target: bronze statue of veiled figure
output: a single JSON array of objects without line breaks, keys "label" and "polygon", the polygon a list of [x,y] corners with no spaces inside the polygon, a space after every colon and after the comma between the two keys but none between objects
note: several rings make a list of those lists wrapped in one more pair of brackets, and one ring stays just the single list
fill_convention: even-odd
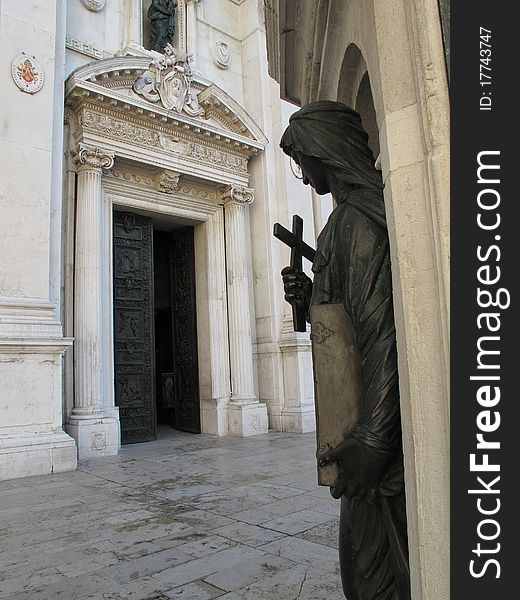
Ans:
[{"label": "bronze statue of veiled figure", "polygon": [[173,44],[175,31],[175,11],[177,7],[177,0],[153,0],[147,13],[150,23],[150,49],[162,53],[168,44]]},{"label": "bronze statue of veiled figure", "polygon": [[[410,594],[404,479],[395,328],[394,320],[390,255],[381,176],[374,166],[374,158],[358,113],[341,103],[322,101],[310,104],[293,114],[281,141],[281,148],[301,166],[304,182],[313,186],[318,194],[332,193],[337,205],[318,238],[313,267],[314,281],[290,266],[282,271],[286,300],[304,303],[309,313],[316,305],[341,304],[348,315],[357,345],[361,369],[360,416],[354,428],[337,447],[318,453],[319,465],[336,464],[339,473],[330,493],[341,501],[339,553],[343,589],[347,600],[409,600]],[[341,398],[345,390],[337,389],[337,397]]]}]

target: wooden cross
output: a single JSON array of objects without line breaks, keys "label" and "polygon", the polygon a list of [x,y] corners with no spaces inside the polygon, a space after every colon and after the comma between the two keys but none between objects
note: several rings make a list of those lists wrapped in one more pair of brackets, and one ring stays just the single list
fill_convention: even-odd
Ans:
[{"label": "wooden cross", "polygon": [[[295,214],[292,221],[292,232],[288,230],[278,223],[274,223],[273,235],[291,248],[290,266],[298,270],[302,271],[302,256],[313,262],[316,251],[303,241],[303,219]],[[303,304],[294,301],[291,303],[293,314],[293,326],[295,331],[306,332],[306,321],[305,308]]]}]

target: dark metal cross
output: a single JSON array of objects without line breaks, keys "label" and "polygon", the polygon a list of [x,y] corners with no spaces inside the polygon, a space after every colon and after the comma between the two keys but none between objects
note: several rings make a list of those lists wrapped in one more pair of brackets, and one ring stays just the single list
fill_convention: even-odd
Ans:
[{"label": "dark metal cross", "polygon": [[[290,266],[302,272],[302,256],[313,262],[316,251],[303,241],[303,219],[295,214],[292,221],[292,232],[288,230],[278,223],[274,223],[273,235],[291,248]],[[298,302],[294,301],[291,303],[293,314],[293,325],[295,331],[306,332],[306,323],[305,306]]]}]

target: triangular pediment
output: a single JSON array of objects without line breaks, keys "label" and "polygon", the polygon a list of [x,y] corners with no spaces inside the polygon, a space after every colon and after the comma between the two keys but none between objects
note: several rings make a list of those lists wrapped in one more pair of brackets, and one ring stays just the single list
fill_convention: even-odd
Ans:
[{"label": "triangular pediment", "polygon": [[85,100],[92,104],[123,110],[132,115],[138,115],[143,119],[179,122],[213,137],[220,135],[224,141],[249,145],[257,151],[264,148],[268,141],[260,128],[241,105],[217,85],[193,73],[191,84],[191,91],[198,103],[201,114],[189,114],[185,111],[165,107],[160,98],[154,101],[136,92],[136,81],[149,73],[153,75],[154,71],[151,62],[161,56],[156,52],[145,51],[146,55],[142,56],[126,55],[94,62],[79,68],[70,75],[66,83],[66,94],[67,104],[72,107]]}]

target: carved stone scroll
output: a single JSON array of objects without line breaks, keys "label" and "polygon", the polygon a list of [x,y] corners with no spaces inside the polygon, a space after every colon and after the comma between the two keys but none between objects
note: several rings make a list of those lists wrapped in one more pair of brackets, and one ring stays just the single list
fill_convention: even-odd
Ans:
[{"label": "carved stone scroll", "polygon": [[86,145],[80,143],[75,159],[76,164],[98,169],[110,169],[114,164],[115,154],[100,148]]},{"label": "carved stone scroll", "polygon": [[82,4],[88,9],[94,12],[99,12],[104,8],[106,4],[106,0],[81,0]]},{"label": "carved stone scroll", "polygon": [[222,199],[225,205],[229,203],[237,203],[241,205],[250,204],[254,201],[254,190],[252,189],[239,186],[228,186],[221,189],[222,195]]}]

